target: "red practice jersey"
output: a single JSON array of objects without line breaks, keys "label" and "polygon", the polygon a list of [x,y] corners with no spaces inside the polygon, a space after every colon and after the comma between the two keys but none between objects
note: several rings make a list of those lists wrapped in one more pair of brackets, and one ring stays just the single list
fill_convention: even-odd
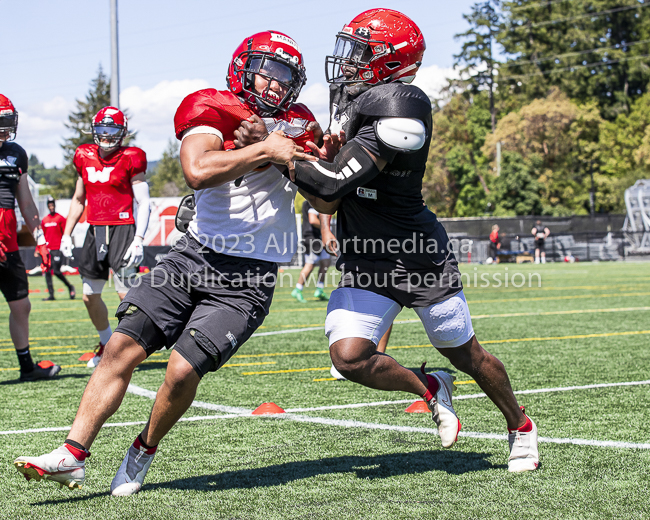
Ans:
[{"label": "red practice jersey", "polygon": [[86,191],[87,203],[87,221],[92,225],[119,225],[134,224],[133,209],[133,193],[131,183],[132,178],[139,173],[146,171],[147,166],[146,153],[138,147],[121,147],[106,158],[100,158],[97,144],[84,144],[77,148],[73,162],[83,181]]},{"label": "red practice jersey", "polygon": [[[204,89],[189,95],[183,100],[174,117],[176,137],[181,140],[183,132],[189,128],[200,126],[209,126],[220,131],[223,136],[223,146],[225,150],[234,149],[234,131],[238,129],[242,121],[249,118],[255,113],[244,100],[229,91],[218,91],[214,89]],[[295,103],[286,111],[279,111],[272,117],[262,117],[269,132],[281,130],[298,145],[306,148],[305,143],[314,139],[313,133],[306,130],[307,125],[316,119],[310,111],[304,104]]]},{"label": "red practice jersey", "polygon": [[50,250],[59,250],[62,236],[63,236],[65,228],[66,220],[62,215],[56,213],[53,215],[49,214],[42,219],[41,224],[44,234],[45,239]]}]

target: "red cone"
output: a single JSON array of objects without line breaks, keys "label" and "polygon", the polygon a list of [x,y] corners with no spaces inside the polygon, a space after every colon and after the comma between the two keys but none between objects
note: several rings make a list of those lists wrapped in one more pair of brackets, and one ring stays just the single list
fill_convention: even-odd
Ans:
[{"label": "red cone", "polygon": [[417,401],[416,401],[408,407],[405,411],[405,412],[410,413],[430,413],[430,411],[428,407],[426,402],[423,400],[419,400]]},{"label": "red cone", "polygon": [[264,415],[275,414],[286,413],[283,409],[271,401],[270,403],[263,403],[251,413],[254,415]]}]

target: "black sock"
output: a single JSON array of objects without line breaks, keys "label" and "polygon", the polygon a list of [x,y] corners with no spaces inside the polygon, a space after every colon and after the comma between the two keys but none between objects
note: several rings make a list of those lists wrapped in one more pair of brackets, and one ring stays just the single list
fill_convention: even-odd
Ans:
[{"label": "black sock", "polygon": [[140,433],[137,438],[141,445],[148,450],[150,450],[156,447],[157,446],[150,446],[144,442],[142,437]]},{"label": "black sock", "polygon": [[66,439],[64,442],[69,445],[80,450],[82,450],[86,452],[88,452],[88,450],[81,444],[77,442],[70,439]]},{"label": "black sock", "polygon": [[29,345],[24,349],[20,350],[16,350],[20,366],[20,371],[24,373],[28,373],[34,371],[34,365],[29,349]]}]

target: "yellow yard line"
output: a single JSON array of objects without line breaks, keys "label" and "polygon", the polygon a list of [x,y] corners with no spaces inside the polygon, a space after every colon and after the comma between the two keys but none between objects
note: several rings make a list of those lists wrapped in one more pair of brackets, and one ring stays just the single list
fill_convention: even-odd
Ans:
[{"label": "yellow yard line", "polygon": [[[256,363],[227,364],[223,367],[233,367],[252,366],[269,365],[276,364],[276,362],[260,362]],[[61,368],[68,368],[87,367],[86,363],[82,364],[62,365],[61,364]],[[146,360],[139,364],[150,363],[168,363],[168,359],[163,359],[161,360]],[[18,367],[13,367],[9,368],[0,368],[0,371],[17,371],[21,369]]]},{"label": "yellow yard line", "polygon": [[510,298],[506,299],[502,298],[481,300],[468,300],[469,304],[485,303],[506,302],[543,301],[560,300],[598,298],[628,296],[645,296],[650,295],[650,292],[631,293],[625,292],[626,293],[579,295],[567,296],[547,297],[525,298]]},{"label": "yellow yard line", "polygon": [[[78,346],[76,345],[64,345],[62,346],[37,346],[39,347],[30,346],[30,351],[39,350],[55,349],[66,348],[73,348]],[[15,352],[15,348],[1,348],[0,352]]]},{"label": "yellow yard line", "polygon": [[646,311],[650,310],[650,307],[630,307],[626,308],[593,309],[585,309],[561,311],[532,312],[522,313],[490,314],[492,315],[473,315],[472,319],[496,318],[509,317],[536,316],[535,315],[543,316],[550,315],[564,315],[577,314],[600,313],[625,312],[636,311]]},{"label": "yellow yard line", "polygon": [[493,340],[481,341],[482,344],[493,344],[504,343],[519,342],[542,341],[564,340],[569,339],[581,339],[590,338],[607,337],[633,335],[643,335],[650,334],[650,330],[644,330],[640,331],[628,331],[624,332],[602,333],[577,335],[546,337],[537,337],[514,339]]},{"label": "yellow yard line", "polygon": [[[575,335],[544,337],[516,338],[508,339],[480,341],[483,344],[497,344],[523,342],[552,341],[575,339],[597,338],[634,335],[645,335],[650,334],[650,330],[643,330],[639,331],[633,331],[602,333]],[[242,375],[251,375],[274,374],[299,372],[312,371],[329,370],[330,366],[323,368],[318,368],[296,369],[275,371],[247,372],[242,373]],[[415,345],[387,347],[387,349],[434,348],[429,344],[424,345]],[[296,355],[299,353],[281,353],[278,355]],[[465,384],[462,381],[455,384]],[[311,353],[322,353],[320,352],[308,352]]]},{"label": "yellow yard line", "polygon": [[286,370],[272,371],[250,372],[245,372],[241,375],[252,375],[269,374],[292,373],[297,372],[318,371],[322,371],[326,370],[329,371],[331,367],[327,366],[328,367],[318,368],[294,369]]}]

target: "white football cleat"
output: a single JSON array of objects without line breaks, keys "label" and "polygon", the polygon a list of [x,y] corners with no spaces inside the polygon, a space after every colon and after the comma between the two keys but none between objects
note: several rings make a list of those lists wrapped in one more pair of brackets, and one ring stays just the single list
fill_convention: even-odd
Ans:
[{"label": "white football cleat", "polygon": [[452,404],[452,393],[455,388],[453,383],[455,377],[443,371],[439,371],[428,375],[435,378],[439,384],[439,388],[434,397],[427,403],[432,415],[433,420],[437,424],[440,437],[444,448],[449,448],[453,446],[457,440],[459,431],[461,430],[461,424],[456,414]]},{"label": "white football cleat", "polygon": [[334,367],[336,366],[332,365],[330,371],[331,376],[338,380],[344,381],[348,380]]},{"label": "white football cleat", "polygon": [[[538,468],[539,464],[538,441],[538,431],[534,422],[529,418],[532,424],[532,430],[529,432],[521,432],[517,430],[509,432],[508,438],[509,442],[510,454],[508,461],[508,468],[509,472],[519,472],[532,471]],[[526,411],[522,406],[522,412]]]},{"label": "white football cleat", "polygon": [[144,479],[156,453],[148,455],[143,447],[139,449],[131,445],[116,475],[112,481],[110,489],[112,496],[129,496],[137,493],[141,490]]},{"label": "white football cleat", "polygon": [[104,349],[105,345],[104,345],[100,342],[95,349],[95,353],[94,357],[89,360],[88,359],[87,366],[89,368],[95,368],[99,363],[103,354]]},{"label": "white football cleat", "polygon": [[70,489],[78,488],[81,489],[85,476],[85,461],[79,461],[74,456],[64,445],[49,453],[38,457],[19,457],[14,461],[14,465],[18,471],[24,475],[28,481],[32,479],[37,481],[46,480],[51,480],[60,484],[60,487],[66,486]]}]

